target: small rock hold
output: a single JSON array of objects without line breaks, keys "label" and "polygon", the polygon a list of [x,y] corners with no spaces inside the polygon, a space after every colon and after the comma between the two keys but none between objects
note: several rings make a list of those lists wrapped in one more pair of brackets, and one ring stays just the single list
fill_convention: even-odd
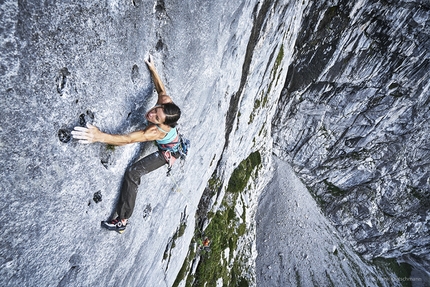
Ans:
[{"label": "small rock hold", "polygon": [[60,141],[64,143],[68,143],[71,139],[71,132],[65,129],[60,129],[58,132],[58,136]]},{"label": "small rock hold", "polygon": [[133,0],[133,4],[135,7],[139,7],[142,1],[140,0]]},{"label": "small rock hold", "polygon": [[91,110],[87,110],[86,113],[88,117],[92,120],[94,120],[94,114]]},{"label": "small rock hold", "polygon": [[97,203],[101,202],[102,200],[102,196],[101,191],[96,191],[98,192],[94,193],[93,198],[94,202]]},{"label": "small rock hold", "polygon": [[338,250],[336,246],[333,246],[332,251],[333,254],[336,255],[338,254]]},{"label": "small rock hold", "polygon": [[143,218],[146,219],[147,219],[152,211],[152,208],[150,204],[147,204],[144,210],[143,211]]},{"label": "small rock hold", "polygon": [[57,92],[61,95],[62,95],[67,82],[67,78],[70,74],[70,73],[66,67],[63,67],[59,72],[59,74],[56,80],[57,82]]},{"label": "small rock hold", "polygon": [[158,12],[165,12],[166,9],[165,6],[164,0],[158,0],[156,6],[155,5],[155,10]]},{"label": "small rock hold", "polygon": [[160,39],[159,39],[156,45],[156,50],[159,52],[163,50],[164,46],[164,44],[162,40]]},{"label": "small rock hold", "polygon": [[140,76],[139,70],[139,67],[135,64],[136,65],[133,65],[131,74],[131,78],[134,84],[135,82],[135,85],[138,81]]},{"label": "small rock hold", "polygon": [[92,122],[94,119],[94,114],[91,110],[87,110],[86,113],[84,113],[80,114],[79,119],[79,124],[81,127],[85,127],[87,123],[92,123]]},{"label": "small rock hold", "polygon": [[85,114],[81,114],[79,117],[79,124],[81,127],[85,127],[87,122],[85,118]]}]

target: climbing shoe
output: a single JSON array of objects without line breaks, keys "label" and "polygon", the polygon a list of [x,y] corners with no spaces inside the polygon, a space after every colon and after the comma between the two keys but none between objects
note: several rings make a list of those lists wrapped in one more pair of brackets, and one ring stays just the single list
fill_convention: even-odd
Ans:
[{"label": "climbing shoe", "polygon": [[101,226],[109,230],[116,231],[120,233],[123,233],[125,230],[127,224],[123,224],[121,220],[120,220],[118,216],[116,219],[111,220],[107,221],[103,221],[101,222]]}]

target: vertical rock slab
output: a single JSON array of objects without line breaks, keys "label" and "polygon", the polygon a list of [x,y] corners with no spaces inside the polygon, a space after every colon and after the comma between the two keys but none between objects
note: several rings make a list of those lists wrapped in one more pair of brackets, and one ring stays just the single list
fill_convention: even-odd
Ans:
[{"label": "vertical rock slab", "polygon": [[[111,1],[84,3],[80,1],[55,2],[5,1],[1,4],[4,12],[5,34],[2,44],[2,93],[6,98],[1,103],[3,122],[1,136],[2,216],[4,222],[1,253],[0,286],[169,286],[174,282],[194,234],[194,216],[199,201],[209,179],[218,167],[226,183],[236,165],[260,148],[266,164],[271,150],[270,122],[287,71],[280,66],[292,56],[285,47],[294,41],[295,34],[286,33],[289,27],[296,27],[304,5],[292,3],[247,1]],[[144,62],[149,53],[153,54],[159,72],[168,91],[183,112],[180,129],[192,141],[192,151],[186,163],[174,170],[174,179],[166,178],[163,168],[145,176],[140,187],[135,211],[125,234],[119,235],[100,229],[100,221],[111,217],[124,171],[129,162],[156,149],[152,144],[117,147],[100,144],[84,146],[71,139],[70,132],[73,127],[91,123],[108,133],[128,133],[144,126],[143,116],[146,109],[155,102],[152,83]],[[268,179],[260,171],[259,187]],[[254,19],[258,20],[250,37]],[[255,188],[252,199],[261,188]]]}]

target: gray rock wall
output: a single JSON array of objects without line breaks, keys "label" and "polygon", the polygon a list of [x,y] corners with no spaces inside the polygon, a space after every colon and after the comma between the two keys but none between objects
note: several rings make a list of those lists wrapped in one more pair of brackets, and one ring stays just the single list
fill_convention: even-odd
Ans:
[{"label": "gray rock wall", "polygon": [[273,120],[273,132],[275,152],[293,165],[294,169],[316,197],[326,216],[330,218],[342,234],[352,242],[356,250],[366,258],[388,257],[406,260],[422,269],[429,270],[429,211],[430,197],[429,108],[430,7],[427,1],[325,1],[311,4],[306,9],[301,32],[297,40],[284,89],[279,101],[278,110]]},{"label": "gray rock wall", "polygon": [[[277,61],[276,55],[294,42],[303,4],[248,1],[109,1],[98,2],[66,1],[4,1],[0,4],[2,13],[1,72],[2,117],[1,136],[1,191],[4,197],[0,207],[3,222],[0,259],[0,286],[172,286],[187,253],[189,244],[194,235],[195,215],[198,203],[210,177],[218,167],[224,186],[235,167],[253,151],[261,150],[265,167],[260,170],[259,189],[269,180],[264,175],[269,166],[270,142],[270,124],[287,71],[280,63],[288,62],[291,53],[285,49],[285,56]],[[165,176],[166,170],[160,169],[144,177],[140,187],[135,211],[124,234],[120,235],[100,229],[100,221],[109,218],[114,208],[124,170],[131,161],[154,150],[153,143],[115,147],[99,144],[81,145],[70,138],[70,130],[77,125],[84,125],[89,122],[110,133],[126,133],[144,127],[143,114],[156,100],[149,73],[143,61],[149,54],[153,54],[158,70],[168,91],[183,112],[179,128],[192,142],[191,154],[183,167],[176,165],[173,180]],[[263,105],[255,106],[256,99]]]},{"label": "gray rock wall", "polygon": [[[328,219],[321,214],[321,210],[303,183],[294,173],[288,164],[274,157],[273,164],[275,168],[273,178],[261,194],[258,209],[256,215],[257,233],[256,238],[258,255],[256,259],[257,286],[349,286],[353,287],[364,286],[402,286],[404,276],[399,278],[388,268],[380,268],[367,262],[352,249],[350,244],[345,244],[345,240],[341,238]],[[420,283],[424,282],[424,278],[413,277]]]},{"label": "gray rock wall", "polygon": [[[260,151],[262,166],[237,209],[246,209],[249,236],[241,245],[252,245],[256,197],[270,178],[272,140],[275,144],[274,151],[293,165],[298,174],[320,199],[326,214],[366,258],[381,256],[407,257],[421,266],[428,247],[428,160],[426,144],[428,100],[428,5],[424,2],[402,2],[397,3],[362,1],[355,4],[299,1],[146,1],[142,0],[89,2],[75,1],[7,1],[1,3],[0,81],[2,120],[0,131],[1,218],[4,222],[0,246],[0,286],[172,286],[187,254],[189,245],[194,235],[196,210],[202,194],[215,171],[221,181],[221,198],[233,171],[251,152]],[[180,129],[192,142],[191,154],[184,165],[175,167],[173,180],[166,177],[164,168],[145,176],[140,187],[135,212],[125,233],[121,235],[103,230],[99,226],[113,211],[124,171],[130,162],[156,149],[152,143],[115,147],[98,144],[82,146],[69,137],[72,127],[90,122],[109,133],[126,133],[144,127],[143,114],[157,100],[144,60],[149,53],[153,54],[159,72],[170,94],[183,111]],[[254,254],[249,254],[249,284],[253,283]]]}]

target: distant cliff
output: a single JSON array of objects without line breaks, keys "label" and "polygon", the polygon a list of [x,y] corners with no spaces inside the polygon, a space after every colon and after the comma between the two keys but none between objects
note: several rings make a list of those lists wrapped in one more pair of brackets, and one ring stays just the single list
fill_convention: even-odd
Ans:
[{"label": "distant cliff", "polygon": [[273,132],[275,152],[293,165],[294,169],[312,192],[326,215],[343,235],[351,241],[358,252],[368,259],[379,257],[398,258],[429,272],[430,224],[430,136],[430,6],[428,1],[324,1],[311,3],[306,9],[283,91],[280,98],[277,112],[273,119]]}]

